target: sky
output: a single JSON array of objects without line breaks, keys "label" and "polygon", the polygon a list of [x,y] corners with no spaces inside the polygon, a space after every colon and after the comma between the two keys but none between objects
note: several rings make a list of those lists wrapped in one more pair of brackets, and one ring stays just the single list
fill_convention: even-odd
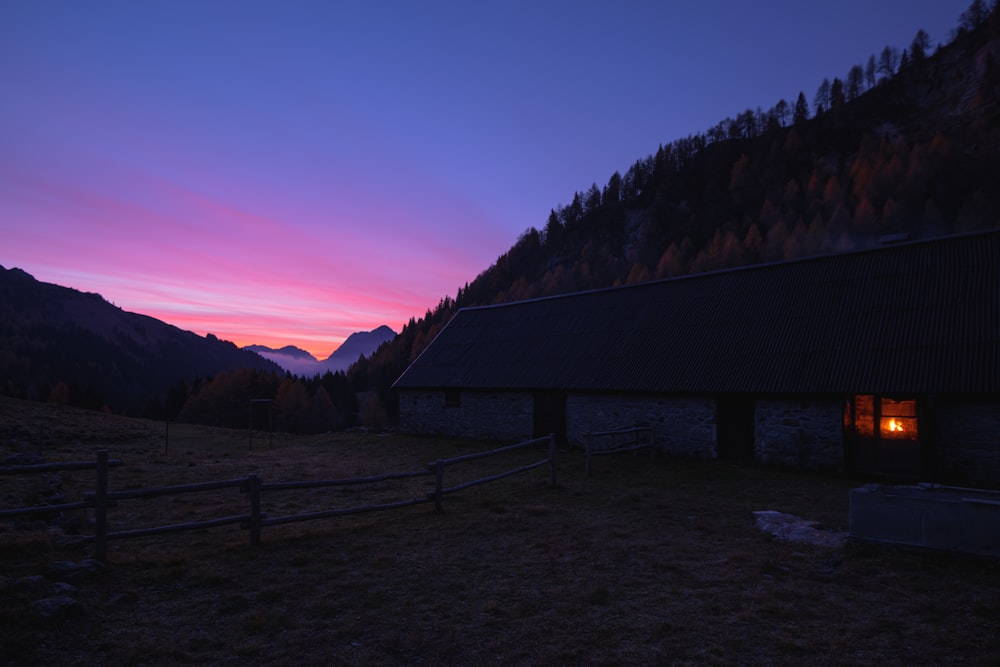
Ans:
[{"label": "sky", "polygon": [[748,108],[768,109],[803,92],[810,101],[823,78],[840,77],[888,44],[903,50],[923,28],[936,45],[946,41],[971,0],[843,0],[825,3],[778,0],[761,3],[721,0],[595,2],[590,0],[415,1],[172,0],[168,2],[5,0],[0,4],[0,266],[21,268],[40,280],[99,294],[119,307],[243,345],[295,345],[325,359],[350,333],[388,325],[397,331],[486,270],[530,227],[543,228],[550,211],[673,140],[699,133]]}]

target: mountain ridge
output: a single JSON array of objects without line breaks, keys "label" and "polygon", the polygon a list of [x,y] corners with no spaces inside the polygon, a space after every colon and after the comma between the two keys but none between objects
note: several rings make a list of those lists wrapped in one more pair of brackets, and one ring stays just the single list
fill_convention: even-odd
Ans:
[{"label": "mountain ridge", "polygon": [[262,345],[249,345],[242,348],[256,353],[276,363],[288,372],[305,377],[345,371],[362,356],[369,357],[384,343],[393,340],[397,335],[395,331],[387,325],[382,325],[372,330],[352,333],[347,339],[324,360],[318,360],[314,355],[293,345],[287,345],[279,349],[275,349]]},{"label": "mountain ridge", "polygon": [[130,414],[162,413],[164,399],[174,386],[236,368],[247,368],[262,372],[281,373],[279,365],[210,334],[203,337],[149,316],[126,311],[105,300],[101,295],[40,281],[22,269],[0,267],[0,373],[0,391],[14,397],[70,403],[93,408],[105,408]]}]

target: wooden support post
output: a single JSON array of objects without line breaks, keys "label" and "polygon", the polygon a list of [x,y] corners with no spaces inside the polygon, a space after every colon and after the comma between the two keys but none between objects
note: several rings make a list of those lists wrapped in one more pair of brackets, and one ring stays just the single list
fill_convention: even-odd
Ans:
[{"label": "wooden support post", "polygon": [[105,562],[107,554],[107,499],[108,477],[108,451],[104,449],[97,451],[97,475],[95,499],[95,557],[98,561]]},{"label": "wooden support post", "polygon": [[557,484],[556,449],[556,439],[555,434],[550,434],[549,439],[549,453],[551,472],[551,483],[553,486]]},{"label": "wooden support post", "polygon": [[251,544],[254,547],[259,546],[260,542],[261,524],[262,520],[261,511],[261,487],[262,483],[256,474],[251,474],[247,480],[247,491],[250,496],[250,522]]},{"label": "wooden support post", "polygon": [[439,513],[443,511],[442,507],[443,487],[443,480],[445,468],[445,464],[440,460],[431,464],[435,475],[435,492],[434,496],[435,506],[435,511]]}]

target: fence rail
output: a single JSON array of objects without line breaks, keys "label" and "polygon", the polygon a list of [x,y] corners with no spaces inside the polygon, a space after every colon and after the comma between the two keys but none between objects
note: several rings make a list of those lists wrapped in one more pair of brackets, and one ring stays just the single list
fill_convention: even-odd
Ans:
[{"label": "fence rail", "polygon": [[[95,544],[95,559],[106,561],[108,541],[238,524],[249,531],[251,546],[259,545],[262,527],[362,513],[395,509],[433,502],[437,511],[442,511],[442,499],[445,495],[549,465],[553,485],[557,479],[554,435],[487,451],[438,460],[427,464],[426,470],[410,471],[344,479],[265,483],[256,475],[240,478],[161,487],[108,491],[108,467],[122,465],[119,460],[109,460],[107,450],[98,450],[97,461],[58,463],[0,469],[3,474],[23,474],[75,469],[93,469],[97,471],[95,492],[84,492],[82,502],[0,511],[0,518],[78,509],[94,509],[94,535],[82,538]],[[236,487],[249,498],[249,513],[160,526],[114,531],[109,531],[107,521],[108,509],[116,506],[120,500],[140,500],[162,496],[204,492]],[[435,489],[424,496],[397,501],[323,510],[275,517],[270,517],[262,511],[262,497],[264,493],[371,484],[428,476],[435,477]],[[449,467],[537,445],[548,443],[547,456],[539,461],[507,470],[497,474],[448,487],[443,486],[445,473]]]},{"label": "fence rail", "polygon": [[[0,467],[0,475],[19,475],[76,470],[95,470],[98,487],[102,477],[107,478],[107,468],[121,466],[121,461],[117,459],[107,459],[106,452],[102,460],[100,454],[96,461],[73,461]],[[0,519],[22,516],[43,515],[66,511],[86,509],[94,506],[92,501],[85,500],[76,502],[37,506],[0,510]]]},{"label": "fence rail", "polygon": [[651,457],[655,454],[655,438],[653,428],[642,426],[623,429],[588,433],[585,443],[586,451],[586,471],[589,476],[592,470],[592,457],[597,456],[633,451],[649,448]]}]

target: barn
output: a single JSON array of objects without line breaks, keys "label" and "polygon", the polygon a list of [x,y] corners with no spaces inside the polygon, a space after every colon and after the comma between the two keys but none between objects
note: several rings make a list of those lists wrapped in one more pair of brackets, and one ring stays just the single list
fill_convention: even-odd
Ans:
[{"label": "barn", "polygon": [[513,440],[553,433],[569,447],[584,443],[588,433],[642,425],[654,429],[657,447],[672,456],[725,459],[900,480],[1000,482],[1000,232],[992,231],[880,246],[862,251],[745,267],[633,285],[460,310],[395,383],[400,399],[400,429],[411,433]]}]

